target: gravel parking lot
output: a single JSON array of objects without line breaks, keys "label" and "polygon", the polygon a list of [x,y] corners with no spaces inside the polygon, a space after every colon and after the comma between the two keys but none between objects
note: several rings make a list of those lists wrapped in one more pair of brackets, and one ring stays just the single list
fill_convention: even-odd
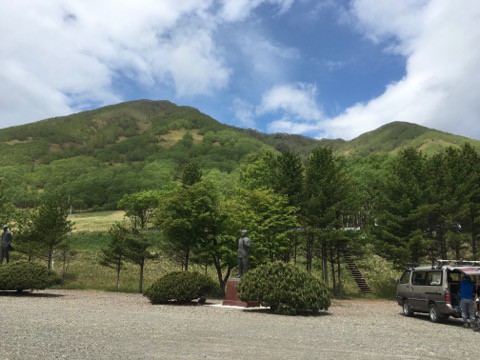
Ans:
[{"label": "gravel parking lot", "polygon": [[153,306],[142,295],[83,291],[46,290],[20,296],[10,292],[0,292],[0,359],[215,359],[463,359],[477,359],[480,353],[480,334],[464,328],[459,320],[451,320],[443,324],[431,324],[425,314],[410,318],[401,315],[401,308],[393,301],[347,300],[335,301],[329,311],[318,316],[296,317],[272,315],[263,310],[222,307],[219,301],[209,301],[207,306]]}]

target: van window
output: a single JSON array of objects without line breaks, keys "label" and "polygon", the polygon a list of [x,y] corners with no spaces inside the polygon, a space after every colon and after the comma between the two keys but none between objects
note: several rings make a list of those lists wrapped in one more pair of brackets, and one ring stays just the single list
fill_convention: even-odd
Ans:
[{"label": "van window", "polygon": [[427,273],[427,285],[435,286],[443,284],[442,283],[442,272],[440,271],[432,271]]},{"label": "van window", "polygon": [[399,281],[400,284],[405,284],[409,283],[410,276],[411,272],[410,270],[406,270],[401,277]]},{"label": "van window", "polygon": [[427,278],[427,272],[421,271],[414,271],[413,273],[412,280],[412,284],[415,285],[427,285],[427,281],[426,276]]}]

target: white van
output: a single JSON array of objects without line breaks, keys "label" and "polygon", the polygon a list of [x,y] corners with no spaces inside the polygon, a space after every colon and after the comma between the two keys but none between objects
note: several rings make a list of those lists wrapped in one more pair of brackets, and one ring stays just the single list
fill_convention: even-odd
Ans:
[{"label": "white van", "polygon": [[429,313],[430,321],[435,322],[445,320],[450,316],[457,318],[461,316],[458,292],[461,279],[463,274],[468,274],[477,286],[477,294],[479,289],[480,261],[438,260],[436,265],[432,266],[425,266],[411,267],[406,269],[401,277],[397,282],[397,302],[403,309],[404,316],[413,316],[415,312],[425,313]]}]

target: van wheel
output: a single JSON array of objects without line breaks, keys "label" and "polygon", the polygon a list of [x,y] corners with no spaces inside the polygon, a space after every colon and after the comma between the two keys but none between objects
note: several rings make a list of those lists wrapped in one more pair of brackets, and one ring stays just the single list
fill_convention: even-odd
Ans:
[{"label": "van wheel", "polygon": [[436,323],[440,322],[446,318],[442,316],[438,313],[438,310],[436,304],[435,305],[434,303],[430,305],[429,310],[429,316],[430,320],[434,323]]},{"label": "van wheel", "polygon": [[403,314],[408,317],[410,317],[414,315],[413,309],[412,308],[408,300],[404,300],[403,303]]}]

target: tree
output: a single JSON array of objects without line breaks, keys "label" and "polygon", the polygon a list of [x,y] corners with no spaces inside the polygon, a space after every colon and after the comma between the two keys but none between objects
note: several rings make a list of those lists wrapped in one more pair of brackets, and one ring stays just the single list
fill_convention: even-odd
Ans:
[{"label": "tree", "polygon": [[0,223],[1,225],[8,224],[14,220],[16,212],[14,207],[11,203],[7,198],[5,194],[5,179],[1,178],[0,179]]},{"label": "tree", "polygon": [[119,284],[120,274],[123,267],[124,267],[127,239],[129,235],[129,231],[126,227],[124,223],[118,222],[113,224],[109,230],[110,241],[106,248],[101,249],[102,252],[100,262],[101,265],[115,269],[116,273],[116,291],[120,290],[119,289]]},{"label": "tree", "polygon": [[52,267],[54,251],[65,242],[67,235],[72,231],[73,223],[68,218],[68,203],[60,193],[55,193],[46,196],[38,208],[28,213],[23,224],[19,226],[20,240],[20,245],[29,252],[30,256],[34,255],[46,258],[49,271]]},{"label": "tree", "polygon": [[125,210],[125,214],[129,217],[132,222],[132,227],[140,229],[144,229],[152,214],[154,209],[158,206],[160,195],[159,191],[150,190],[129,194],[125,194],[118,203],[118,207]]},{"label": "tree", "polygon": [[183,266],[186,272],[189,266],[191,256],[193,251],[203,243],[207,243],[218,234],[219,228],[220,216],[218,212],[218,199],[212,186],[206,183],[198,182],[188,187],[184,187],[175,191],[166,199],[159,209],[156,219],[156,223],[162,230],[171,248],[183,254]]},{"label": "tree", "polygon": [[244,160],[240,168],[240,180],[244,188],[249,189],[270,188],[271,190],[274,181],[275,161],[275,154],[268,152],[264,154],[253,153],[247,156]]},{"label": "tree", "polygon": [[189,163],[188,163],[183,173],[182,178],[182,184],[185,186],[190,186],[201,181],[202,179],[202,172],[197,162],[191,162]]},{"label": "tree", "polygon": [[[392,162],[387,176],[384,182],[383,195],[376,211],[376,226],[372,229],[377,241],[377,248],[381,254],[398,266],[402,266],[407,262],[412,262],[426,255],[430,246],[426,231],[428,227],[428,217],[432,215],[437,205],[428,204],[426,194],[426,167],[424,155],[412,148],[408,148],[399,152]],[[443,241],[440,247],[444,248]],[[438,166],[437,171],[442,170]]]},{"label": "tree", "polygon": [[293,246],[290,235],[293,229],[298,226],[296,214],[297,208],[289,205],[287,196],[276,194],[271,190],[265,189],[266,190],[258,189],[256,190],[241,192],[237,201],[242,205],[238,210],[238,216],[243,224],[242,228],[249,230],[249,237],[253,238],[252,253],[252,266],[256,263],[264,263],[268,261],[281,260],[285,259],[286,255],[291,251]]},{"label": "tree", "polygon": [[287,196],[289,204],[298,207],[302,201],[304,180],[304,167],[299,156],[293,152],[287,150],[282,152],[275,157],[273,163],[270,167],[273,171],[273,189],[276,193]]},{"label": "tree", "polygon": [[146,260],[153,259],[157,257],[157,255],[149,250],[153,244],[153,241],[143,232],[139,230],[134,228],[125,238],[125,247],[124,256],[125,260],[139,266],[139,283],[138,292],[142,294],[144,272]]},{"label": "tree", "polygon": [[301,217],[302,224],[306,231],[307,240],[306,244],[307,270],[311,271],[316,236],[320,237],[323,276],[326,284],[328,285],[328,245],[339,245],[334,241],[329,244],[329,238],[344,238],[339,236],[332,236],[332,232],[339,231],[344,227],[345,216],[348,212],[348,208],[347,203],[349,191],[349,181],[344,170],[345,165],[342,159],[334,157],[331,149],[319,147],[312,151],[307,163],[305,173],[305,201],[302,208]]},{"label": "tree", "polygon": [[478,246],[477,241],[480,228],[480,156],[470,144],[466,143],[459,149],[447,149],[446,153],[451,169],[453,187],[452,192],[454,195],[458,206],[455,213],[455,220],[454,228],[461,224],[462,233],[470,233],[470,241],[471,252],[476,259],[478,255]]}]

